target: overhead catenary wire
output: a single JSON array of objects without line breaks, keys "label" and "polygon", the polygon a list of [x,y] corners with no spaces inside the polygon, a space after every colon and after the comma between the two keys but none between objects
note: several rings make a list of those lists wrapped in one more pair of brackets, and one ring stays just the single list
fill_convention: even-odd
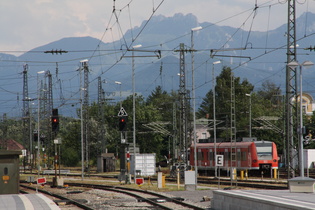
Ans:
[{"label": "overhead catenary wire", "polygon": [[[111,65],[109,68],[107,68],[104,63],[103,65],[102,63],[99,65],[103,67],[101,72],[101,76],[102,75],[107,72],[111,69],[112,69]],[[101,56],[104,56],[109,55],[107,54],[100,55],[102,54],[100,53],[96,56],[95,57],[93,53],[91,58],[97,57],[101,58]],[[121,59],[120,60],[119,58],[117,63],[116,61],[114,65],[118,65],[120,63]],[[161,49],[162,52],[169,52],[171,51]],[[157,45],[160,47],[162,46],[167,42]],[[128,8],[129,11],[130,9],[130,5],[128,4],[126,8]],[[113,50],[114,54],[116,52],[117,54],[117,50],[115,49]],[[68,60],[66,61],[60,61],[63,62],[68,62],[72,60]],[[122,52],[125,50],[118,50],[118,52]],[[80,58],[76,59],[78,60],[82,59]],[[132,1],[128,2],[131,3],[132,3]],[[251,49],[255,49],[254,48],[251,48]],[[98,49],[95,50],[98,51]],[[90,51],[93,52],[93,50]],[[31,61],[30,61],[31,63],[33,62]],[[256,49],[257,49],[259,48],[255,48]],[[273,48],[268,48],[271,49]],[[131,14],[130,12],[129,14]],[[273,49],[275,49],[274,47]],[[69,52],[71,52],[70,50]],[[107,63],[106,65],[108,65]],[[154,4],[154,1],[153,2]],[[269,6],[270,8],[270,5]],[[130,16],[131,18],[131,15]]]}]

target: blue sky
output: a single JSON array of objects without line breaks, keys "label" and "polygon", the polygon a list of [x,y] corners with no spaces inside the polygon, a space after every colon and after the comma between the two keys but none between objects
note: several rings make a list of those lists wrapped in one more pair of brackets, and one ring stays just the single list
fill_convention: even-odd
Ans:
[{"label": "blue sky", "polygon": [[[210,22],[228,26],[239,27],[246,21],[256,4],[258,7],[253,29],[263,31],[269,29],[273,29],[287,22],[287,2],[283,0],[177,0],[90,0],[88,1],[78,0],[3,0],[0,3],[0,26],[1,28],[0,51],[26,51],[34,48],[60,39],[64,37],[91,36],[102,40],[106,42],[110,42],[120,37],[118,27],[123,32],[133,27],[138,26],[152,15],[153,10],[155,10],[155,15],[163,15],[168,17],[172,16],[176,13],[181,13],[186,14],[191,13],[197,16],[199,22]],[[307,11],[315,11],[315,0],[304,0],[296,3],[297,17]],[[113,15],[114,1],[117,16]],[[250,25],[243,25],[244,29]],[[116,17],[118,18],[119,26],[118,26]],[[110,29],[111,33],[104,33],[109,31]]]}]

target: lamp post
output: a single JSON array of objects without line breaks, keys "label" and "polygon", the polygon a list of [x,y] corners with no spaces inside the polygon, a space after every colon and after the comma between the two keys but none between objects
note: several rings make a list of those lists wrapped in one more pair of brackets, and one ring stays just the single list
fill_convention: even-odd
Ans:
[{"label": "lamp post", "polygon": [[38,104],[37,117],[38,122],[37,127],[38,136],[37,137],[37,157],[38,173],[38,178],[40,175],[40,107],[41,103],[39,102],[41,102],[40,93],[40,87],[41,89],[40,84],[39,75],[44,73],[47,71],[40,71],[38,72],[37,73],[37,91],[38,97],[37,95],[38,100]]},{"label": "lamp post", "polygon": [[[132,52],[132,81],[133,99],[133,145],[134,163],[134,182],[136,182],[136,161],[135,163],[136,157],[136,128],[135,117],[136,113],[135,104],[135,64],[134,53],[134,49]],[[140,44],[137,45],[133,46],[133,49],[139,48],[143,46]]]},{"label": "lamp post", "polygon": [[293,61],[289,63],[288,62],[287,66],[293,69],[297,67],[301,68],[300,69],[300,108],[300,117],[299,136],[299,142],[300,150],[299,154],[300,162],[300,176],[303,177],[304,177],[304,166],[303,147],[303,118],[302,99],[302,67],[310,67],[314,65],[315,64],[310,61],[305,61],[301,64],[296,61]]},{"label": "lamp post", "polygon": [[121,94],[121,85],[122,83],[118,81],[115,81],[115,85],[116,84],[120,86],[120,108],[122,108]]},{"label": "lamp post", "polygon": [[249,97],[249,137],[252,138],[252,132],[251,117],[251,107],[252,109],[251,105],[252,107],[251,100],[251,94],[244,94]]},{"label": "lamp post", "polygon": [[[216,154],[217,156],[216,139],[216,102],[215,97],[216,93],[215,88],[215,83],[216,81],[215,76],[214,65],[222,63],[221,62],[220,60],[218,61],[213,62],[212,69],[212,76],[213,80],[212,84],[213,94],[213,115],[214,131],[214,160],[216,160]],[[215,177],[217,177],[217,168],[216,161],[215,162]]]},{"label": "lamp post", "polygon": [[197,154],[196,143],[197,145],[196,136],[196,122],[195,97],[195,91],[194,66],[194,50],[195,52],[194,46],[194,42],[193,35],[194,31],[197,31],[202,29],[202,27],[200,26],[191,29],[191,59],[192,77],[192,89],[193,107],[193,131],[194,149],[194,157],[195,175],[195,183],[197,188],[198,165],[197,164]]}]

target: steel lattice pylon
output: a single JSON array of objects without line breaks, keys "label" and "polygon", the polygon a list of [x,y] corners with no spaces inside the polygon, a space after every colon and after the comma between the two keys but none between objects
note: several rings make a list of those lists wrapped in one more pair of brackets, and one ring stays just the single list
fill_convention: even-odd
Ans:
[{"label": "steel lattice pylon", "polygon": [[87,61],[83,61],[82,63],[83,77],[83,88],[81,91],[83,90],[83,95],[82,114],[83,122],[82,129],[84,129],[80,132],[83,132],[83,149],[85,152],[85,161],[87,170],[89,170],[89,130],[88,128],[89,124],[88,122],[89,118],[88,114],[89,98],[89,89],[88,91],[89,85],[88,77],[89,71],[88,63]]},{"label": "steel lattice pylon", "polygon": [[98,104],[99,128],[99,142],[101,142],[101,152],[99,153],[105,153],[106,151],[106,147],[107,145],[105,137],[105,126],[104,111],[104,107],[105,97],[104,95],[105,93],[102,87],[102,82],[101,77],[98,77]]},{"label": "steel lattice pylon", "polygon": [[[295,159],[294,150],[294,143],[296,140],[297,136],[294,132],[294,118],[293,111],[296,107],[294,102],[293,98],[297,96],[296,91],[297,93],[296,73],[296,69],[292,69],[287,66],[286,69],[286,125],[287,151],[286,156],[287,154],[286,160],[288,176],[288,179],[294,177],[294,171],[296,167],[294,163],[294,157]],[[296,28],[295,19],[296,21],[295,12],[295,0],[288,0],[288,17],[287,40],[287,64],[293,61],[297,61],[296,54]]]},{"label": "steel lattice pylon", "polygon": [[236,139],[236,116],[235,97],[235,84],[234,75],[232,71],[231,74],[231,113],[231,118],[230,125],[231,131],[230,136],[231,148],[230,159],[231,163],[230,167],[231,167],[230,173],[231,177],[231,185],[232,185],[234,181],[237,186],[237,179],[234,179],[234,173],[238,173],[232,169],[235,168],[237,168],[237,162]]},{"label": "steel lattice pylon", "polygon": [[[30,129],[30,112],[29,105],[28,86],[28,81],[27,77],[28,73],[28,64],[25,64],[23,67],[23,117],[22,115],[23,121],[23,142],[25,147],[28,151],[27,152],[27,158],[30,157],[31,148]],[[24,167],[26,163],[25,157],[24,160]]]},{"label": "steel lattice pylon", "polygon": [[179,74],[180,82],[180,87],[179,91],[180,101],[180,129],[179,133],[180,141],[180,152],[182,155],[182,151],[184,153],[183,158],[185,163],[186,161],[187,163],[187,113],[186,115],[187,107],[187,96],[186,81],[185,60],[185,50],[184,45],[182,42],[180,45],[180,76]]}]

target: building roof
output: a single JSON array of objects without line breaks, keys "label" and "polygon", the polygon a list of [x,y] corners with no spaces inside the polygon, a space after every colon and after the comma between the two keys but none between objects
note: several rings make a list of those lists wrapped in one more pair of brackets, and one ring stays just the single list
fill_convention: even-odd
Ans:
[{"label": "building roof", "polygon": [[[8,139],[6,143],[7,144],[6,146],[7,148],[5,149],[10,150],[21,151],[21,150],[25,149],[23,145],[12,139]],[[5,140],[2,140],[2,144],[4,141]]]}]

